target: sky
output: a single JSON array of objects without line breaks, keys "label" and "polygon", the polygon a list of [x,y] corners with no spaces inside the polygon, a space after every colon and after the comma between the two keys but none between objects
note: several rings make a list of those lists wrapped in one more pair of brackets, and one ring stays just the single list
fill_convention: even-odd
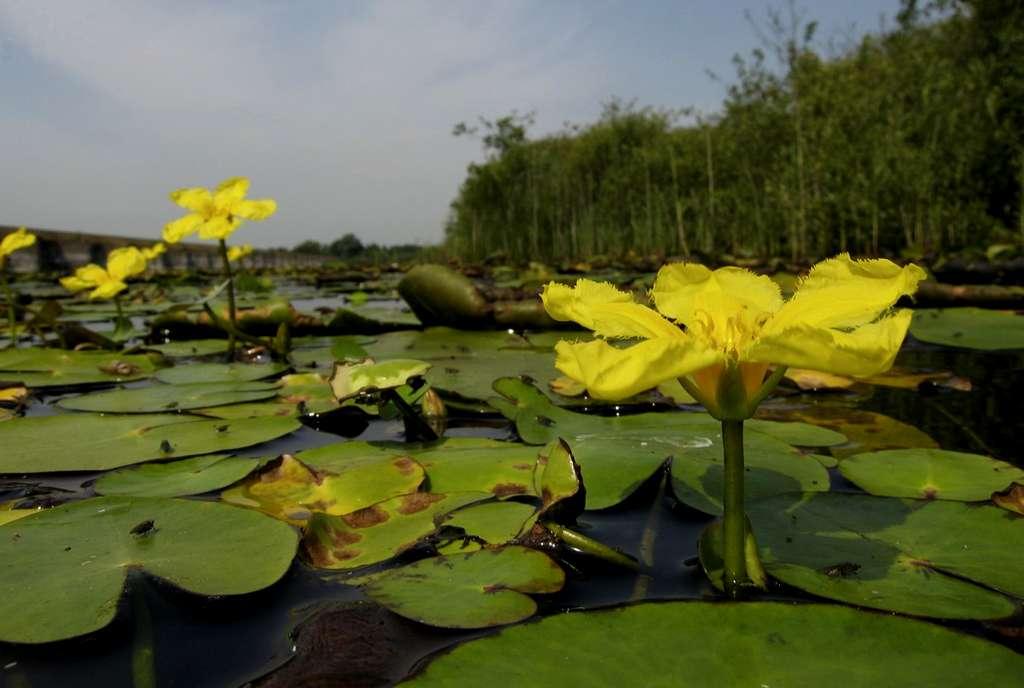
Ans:
[{"label": "sky", "polygon": [[[612,96],[659,108],[691,107],[707,115],[718,110],[734,72],[730,60],[761,45],[748,16],[763,26],[769,8],[787,8],[785,0],[283,0],[0,0],[0,224],[156,238],[164,224],[184,212],[171,203],[167,193],[179,187],[212,187],[226,177],[241,175],[251,178],[250,198],[276,198],[280,210],[268,220],[243,224],[231,241],[263,247],[292,246],[308,238],[328,243],[346,233],[380,244],[440,242],[449,207],[471,162],[483,159],[479,140],[451,135],[455,122],[497,118],[513,111],[535,113],[534,137],[559,130],[566,122],[592,122]],[[894,19],[899,0],[822,1],[794,7],[819,23],[820,43],[842,46]]]}]

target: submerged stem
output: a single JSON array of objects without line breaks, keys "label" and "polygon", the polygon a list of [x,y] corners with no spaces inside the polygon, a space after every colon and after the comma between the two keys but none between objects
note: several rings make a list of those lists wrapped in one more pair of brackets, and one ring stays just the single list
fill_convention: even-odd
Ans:
[{"label": "submerged stem", "polygon": [[733,598],[737,598],[748,581],[745,552],[746,521],[744,507],[744,472],[743,421],[733,420],[722,420],[722,431],[724,454],[724,488],[723,501],[724,511],[722,535],[723,569],[723,582],[726,593]]},{"label": "submerged stem", "polygon": [[219,242],[220,253],[227,281],[228,302],[229,320],[233,328],[229,332],[228,354],[230,359],[234,360],[236,345],[236,339],[235,332],[237,328],[235,301],[235,295],[232,270],[228,256],[228,251],[226,243],[224,239],[220,239]]}]

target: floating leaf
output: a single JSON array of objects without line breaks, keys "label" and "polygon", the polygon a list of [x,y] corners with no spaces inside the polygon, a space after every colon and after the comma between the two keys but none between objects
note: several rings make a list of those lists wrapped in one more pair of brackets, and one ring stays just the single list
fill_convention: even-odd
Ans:
[{"label": "floating leaf", "polygon": [[[769,436],[746,432],[744,442],[746,487],[744,496],[747,504],[773,495],[794,492],[828,491],[830,487],[829,475],[825,467],[811,457],[802,455],[789,445]],[[722,439],[719,432],[707,438],[706,445],[687,448],[677,455],[671,466],[672,491],[679,500],[694,508],[709,514],[718,515],[722,513],[722,498],[724,487],[724,471]]]},{"label": "floating leaf", "polygon": [[441,525],[463,531],[465,538],[457,538],[440,550],[444,554],[475,551],[480,549],[480,541],[493,545],[507,544],[521,534],[529,531],[537,517],[537,510],[535,506],[514,501],[493,501],[473,505],[460,509],[443,517]]},{"label": "floating leaf", "polygon": [[542,498],[539,514],[560,522],[573,523],[584,509],[585,503],[585,489],[581,479],[581,473],[569,447],[562,439],[552,441],[539,453],[534,471],[534,491]]},{"label": "floating leaf", "polygon": [[273,377],[287,370],[287,366],[279,363],[263,364],[255,364],[233,363],[228,364],[214,363],[191,363],[161,370],[157,373],[156,378],[161,382],[178,385],[195,383],[232,382],[238,383],[255,381]]},{"label": "floating leaf", "polygon": [[148,344],[146,348],[158,351],[165,356],[173,358],[198,357],[207,356],[227,352],[227,339],[201,339],[195,340],[173,341],[161,344]]},{"label": "floating leaf", "polygon": [[221,498],[226,502],[259,509],[275,517],[294,522],[300,522],[310,518],[316,512],[339,515],[347,514],[366,508],[391,497],[416,491],[424,477],[423,466],[407,456],[372,456],[353,459],[331,472],[312,469],[297,458],[286,454],[241,484],[222,493]]},{"label": "floating leaf", "polygon": [[909,332],[916,338],[925,342],[947,346],[984,350],[1024,349],[1024,318],[1009,312],[969,307],[940,309],[915,309]]},{"label": "floating leaf", "polygon": [[432,367],[430,363],[409,359],[393,359],[376,363],[371,359],[354,363],[336,363],[329,382],[337,400],[349,399],[368,389],[380,390],[396,388],[407,383],[410,378],[421,376]]},{"label": "floating leaf", "polygon": [[31,388],[40,388],[86,384],[115,383],[141,379],[152,376],[156,369],[153,359],[146,355],[128,355],[114,352],[96,351],[69,351],[54,349],[30,348],[26,349],[12,349],[0,351],[0,380],[17,381]]},{"label": "floating leaf", "polygon": [[1007,463],[981,455],[935,449],[905,449],[858,454],[845,458],[840,464],[840,470],[844,477],[873,495],[922,499],[939,499],[965,501],[989,501],[993,492],[1004,489],[1014,481],[1024,481],[1024,470]]},{"label": "floating leaf", "polygon": [[498,549],[485,549],[470,553],[442,556],[421,560],[409,565],[364,578],[359,581],[363,590],[370,598],[402,616],[430,625],[448,628],[481,628],[513,623],[532,616],[536,611],[536,602],[525,593],[552,593],[561,589],[565,579],[563,570],[542,552],[519,546],[508,546]]},{"label": "floating leaf", "polygon": [[214,382],[173,385],[159,384],[141,388],[113,390],[63,398],[57,405],[69,410],[105,413],[158,413],[170,411],[179,411],[262,400],[274,397],[278,392],[276,384],[259,382],[221,383]]},{"label": "floating leaf", "polygon": [[844,688],[876,688],[880,686],[938,686],[972,688],[983,685],[1013,685],[1024,671],[1024,657],[1005,647],[937,625],[904,618],[874,614],[833,605],[748,602],[727,605],[702,602],[643,603],[606,610],[557,614],[461,644],[438,657],[404,686],[485,686],[498,682],[508,688],[575,685],[586,686],[831,686],[840,678]]},{"label": "floating leaf", "polygon": [[41,417],[24,418],[0,424],[0,445],[6,449],[0,457],[0,473],[34,473],[105,470],[156,459],[166,459],[226,451],[262,443],[290,433],[301,426],[296,420],[285,418],[265,418],[234,420],[204,420],[182,415],[148,415],[108,416],[75,413]]},{"label": "floating leaf", "polygon": [[847,439],[846,443],[829,445],[832,455],[840,458],[863,452],[887,449],[920,448],[938,448],[938,444],[922,430],[883,414],[844,406],[815,405],[796,408],[774,407],[763,407],[759,410],[757,419],[744,423],[748,428],[758,428],[755,424],[760,419],[800,421],[840,433]]},{"label": "floating leaf", "polygon": [[1012,615],[1016,605],[1001,593],[1024,597],[1024,579],[1019,574],[1024,565],[1024,521],[996,507],[971,505],[950,501],[925,502],[840,493],[816,493],[805,495],[782,495],[747,506],[766,571],[775,578],[813,594],[862,606],[921,616],[957,619],[996,619]]},{"label": "floating leaf", "polygon": [[994,504],[1004,509],[1024,515],[1024,484],[1016,482],[1003,491],[992,493],[991,498]]},{"label": "floating leaf", "polygon": [[102,476],[96,482],[94,488],[99,495],[120,495],[142,497],[173,497],[199,494],[222,488],[242,479],[260,465],[259,460],[233,457],[222,454],[214,454],[167,462],[154,462],[113,471]]},{"label": "floating leaf", "polygon": [[352,569],[385,561],[398,555],[414,546],[437,529],[434,521],[442,515],[467,504],[489,498],[487,493],[461,493],[445,494],[422,492],[414,492],[389,499],[341,516],[315,513],[309,521],[303,541],[304,551],[314,567],[332,569]]},{"label": "floating leaf", "polygon": [[292,528],[258,513],[212,502],[118,497],[104,497],[62,504],[0,528],[0,624],[0,641],[38,644],[74,637],[103,628],[114,618],[129,570],[141,570],[188,591],[209,596],[234,595],[254,592],[275,583],[288,569],[296,551],[297,538]]},{"label": "floating leaf", "polygon": [[[536,388],[520,379],[500,378],[493,386],[503,396],[488,401],[514,423],[521,438],[529,444],[546,444],[559,436],[567,441],[581,469],[587,495],[587,509],[601,509],[613,506],[629,496],[647,480],[671,457],[680,457],[689,450],[715,446],[721,424],[703,412],[664,412],[608,417],[579,413],[555,406]],[[796,441],[804,446],[825,446],[843,441],[843,437],[835,432],[801,423],[785,423],[749,421],[747,437],[779,437]]]}]

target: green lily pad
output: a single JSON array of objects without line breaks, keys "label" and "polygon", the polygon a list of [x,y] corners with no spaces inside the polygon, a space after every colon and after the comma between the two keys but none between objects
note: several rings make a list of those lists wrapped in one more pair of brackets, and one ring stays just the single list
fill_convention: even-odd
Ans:
[{"label": "green lily pad", "polygon": [[747,506],[765,569],[782,582],[820,596],[862,606],[920,616],[956,619],[997,619],[1011,615],[1017,606],[1004,595],[1024,596],[1024,531],[1022,519],[995,506],[979,506],[950,501],[918,502],[857,494],[815,493],[804,495],[782,495]]},{"label": "green lily pad", "polygon": [[84,384],[115,383],[142,379],[152,376],[157,369],[154,360],[146,355],[130,355],[101,351],[69,351],[54,349],[31,348],[27,349],[12,349],[0,351],[0,380],[18,381],[31,388],[60,387]]},{"label": "green lily pad", "polygon": [[248,458],[240,458],[222,454],[213,454],[167,462],[154,462],[113,471],[104,475],[95,482],[94,489],[99,495],[118,495],[142,497],[173,497],[200,494],[223,488],[243,478],[260,465],[260,461]]},{"label": "green lily pad", "polygon": [[448,514],[441,519],[441,525],[460,530],[464,534],[464,538],[457,538],[438,550],[445,554],[475,551],[481,548],[480,541],[492,545],[500,545],[507,544],[521,534],[529,531],[537,517],[537,510],[535,506],[514,501],[493,501],[468,506]]},{"label": "green lily pad", "polygon": [[185,365],[163,369],[157,373],[156,378],[161,382],[178,385],[195,383],[232,382],[250,382],[273,377],[287,370],[287,366],[279,363],[257,364],[232,363],[228,364],[214,363],[192,363]]},{"label": "green lily pad", "polygon": [[274,397],[279,391],[274,383],[251,382],[231,383],[198,383],[174,385],[159,384],[141,388],[112,390],[64,398],[57,405],[69,410],[105,413],[156,413],[187,410],[256,401]]},{"label": "green lily pad", "polygon": [[1024,318],[1010,312],[969,307],[940,309],[915,309],[909,332],[920,341],[948,346],[984,350],[1024,349]]},{"label": "green lily pad", "polygon": [[415,452],[413,456],[426,470],[431,490],[444,493],[478,491],[491,493],[499,497],[509,497],[517,495],[534,495],[533,474],[538,452],[536,447],[507,443],[497,446],[457,448],[452,445]]},{"label": "green lily pad", "polygon": [[197,340],[174,341],[160,344],[147,345],[146,348],[158,351],[167,357],[176,358],[201,357],[227,352],[227,339],[202,339]]},{"label": "green lily pad", "polygon": [[339,516],[316,513],[309,520],[303,540],[303,547],[309,561],[314,567],[330,569],[352,569],[382,562],[397,556],[437,530],[435,522],[442,515],[467,504],[491,497],[485,493],[459,493],[447,494],[415,492],[397,497]]},{"label": "green lily pad", "polygon": [[338,515],[348,514],[369,507],[392,497],[416,491],[424,477],[423,467],[406,455],[368,456],[350,460],[330,471],[314,470],[297,458],[286,454],[241,484],[222,493],[221,498],[227,502],[257,509],[276,517],[293,522],[301,522],[308,519],[316,512]]},{"label": "green lily pad", "polygon": [[[530,444],[545,444],[560,437],[567,441],[581,470],[586,491],[586,508],[591,510],[611,507],[625,499],[647,480],[671,457],[682,458],[689,450],[716,447],[714,452],[721,453],[717,438],[720,433],[720,423],[704,413],[682,412],[647,413],[612,417],[578,413],[556,406],[535,387],[518,378],[501,378],[493,384],[502,397],[489,399],[489,403],[514,422],[521,439]],[[833,444],[844,439],[838,433],[801,423],[757,422],[746,434],[750,442],[762,437],[767,443],[774,437],[797,439],[807,447]],[[801,473],[811,476],[812,466]],[[806,482],[821,478],[820,472]]]},{"label": "green lily pad", "polygon": [[212,502],[119,497],[104,497],[65,504],[0,527],[0,556],[5,564],[0,570],[0,641],[38,644],[74,637],[103,628],[114,618],[129,570],[141,570],[188,591],[211,596],[246,594],[270,586],[287,572],[297,548],[297,536],[289,526],[257,513]]},{"label": "green lily pad", "polygon": [[964,501],[988,501],[993,493],[1005,489],[1016,481],[1024,482],[1024,470],[1007,463],[981,455],[934,449],[906,449],[857,454],[846,458],[840,463],[840,470],[844,477],[873,495],[922,499],[938,499]]},{"label": "green lily pad", "polygon": [[845,688],[876,688],[880,686],[935,686],[973,688],[983,685],[1013,685],[1024,671],[1024,657],[1000,645],[930,623],[870,613],[832,605],[753,602],[730,604],[700,602],[669,602],[632,605],[614,609],[554,615],[464,643],[438,657],[403,686],[484,686],[497,682],[510,688],[573,685],[615,688],[632,685],[664,688],[684,685],[713,686],[832,686],[839,679]]},{"label": "green lily pad", "polygon": [[[568,511],[567,517],[570,523],[584,510],[585,489],[581,480],[580,469],[573,456],[569,447],[562,439],[552,441],[539,453],[534,471],[534,490],[541,498],[540,515],[548,514],[551,518],[550,513]],[[565,508],[574,502],[577,508]]]},{"label": "green lily pad", "polygon": [[253,402],[203,408],[196,412],[204,416],[222,418],[247,418],[269,416],[296,417],[305,414],[321,414],[338,408],[339,404],[326,380],[317,373],[300,373],[283,376],[277,383],[277,397],[265,402]]},{"label": "green lily pad", "polygon": [[485,549],[470,553],[435,557],[361,579],[360,586],[369,597],[401,616],[430,625],[448,628],[482,628],[513,623],[532,616],[536,611],[536,603],[527,593],[552,593],[562,589],[565,579],[563,570],[546,555],[538,551],[518,546],[508,546],[497,549]]},{"label": "green lily pad", "polygon": [[343,400],[356,396],[364,390],[373,389],[391,389],[405,384],[411,378],[421,376],[430,369],[431,364],[423,361],[408,359],[392,359],[376,363],[372,360],[350,363],[336,363],[329,382],[337,400]]},{"label": "green lily pad", "polygon": [[166,459],[226,451],[266,442],[294,431],[301,426],[297,421],[287,418],[266,418],[231,420],[203,420],[181,415],[145,415],[111,416],[75,413],[41,417],[22,418],[0,424],[0,445],[6,449],[0,457],[0,473],[36,473],[105,470],[156,459]]},{"label": "green lily pad", "polygon": [[759,419],[791,421],[802,421],[840,433],[847,438],[845,443],[830,445],[830,453],[841,459],[854,454],[886,449],[923,448],[938,448],[938,444],[927,434],[914,426],[880,413],[842,406],[815,405],[796,408],[774,407],[761,409],[758,413]]},{"label": "green lily pad", "polygon": [[[745,468],[745,500],[747,504],[774,495],[790,492],[828,491],[830,487],[828,471],[820,462],[809,456],[802,455],[789,445],[770,436],[744,432]],[[709,514],[718,515],[722,513],[722,499],[724,484],[723,446],[720,433],[710,436],[706,445],[686,448],[675,457],[671,466],[672,488],[676,497],[687,505]]]}]

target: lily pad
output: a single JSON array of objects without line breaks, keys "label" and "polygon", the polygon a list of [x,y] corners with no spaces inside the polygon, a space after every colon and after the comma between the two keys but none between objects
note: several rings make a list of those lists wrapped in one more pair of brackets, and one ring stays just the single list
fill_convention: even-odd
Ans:
[{"label": "lily pad", "polygon": [[153,359],[146,355],[130,355],[101,351],[70,351],[54,349],[31,348],[0,351],[0,380],[17,381],[31,388],[60,387],[84,384],[115,383],[143,379],[153,375],[157,367]]},{"label": "lily pad", "polygon": [[971,505],[950,501],[919,502],[864,495],[833,493],[816,493],[805,495],[782,495],[747,506],[766,572],[783,582],[816,595],[862,606],[914,615],[954,619],[1000,619],[1013,613],[1017,605],[1004,595],[1024,596],[1024,579],[1019,574],[1024,565],[1024,520],[997,507]]},{"label": "lily pad", "polygon": [[423,466],[407,456],[371,456],[353,459],[333,471],[313,470],[299,459],[286,454],[243,483],[222,493],[221,498],[227,502],[258,509],[276,517],[293,522],[301,522],[308,519],[316,512],[339,515],[349,514],[395,496],[415,492],[424,478]]},{"label": "lily pad", "polygon": [[532,616],[537,610],[536,602],[526,593],[552,593],[562,589],[565,579],[563,570],[545,554],[522,546],[508,546],[497,549],[485,549],[470,553],[435,557],[361,579],[360,584],[364,592],[371,598],[399,615],[430,625],[448,628],[482,628],[513,623]]},{"label": "lily pad", "polygon": [[969,307],[940,309],[915,309],[909,332],[916,338],[925,342],[947,346],[984,350],[1024,349],[1024,318],[1011,312]]},{"label": "lily pad", "polygon": [[202,357],[227,352],[227,339],[202,339],[195,340],[173,341],[161,344],[147,345],[146,348],[155,350],[170,358]]},{"label": "lily pad", "polygon": [[1024,516],[1024,484],[1015,482],[1005,490],[993,493],[991,497],[994,504],[1002,508]]},{"label": "lily pad", "polygon": [[[828,491],[830,487],[828,471],[820,462],[809,456],[802,455],[789,445],[775,438],[755,433],[744,433],[745,473],[745,502],[749,504],[772,495],[794,492]],[[720,432],[708,438],[708,444],[687,448],[677,455],[671,466],[673,492],[679,500],[694,508],[709,514],[718,515],[722,513],[722,498],[724,486],[723,448]]]},{"label": "lily pad", "polygon": [[988,501],[994,492],[1005,489],[1015,481],[1024,482],[1024,470],[1007,463],[981,455],[935,449],[906,449],[857,454],[846,458],[840,464],[840,470],[844,477],[873,495],[922,499],[938,499],[964,501]]},{"label": "lily pad", "polygon": [[844,688],[875,688],[879,686],[934,686],[976,688],[980,685],[1013,685],[1024,670],[1024,657],[1004,647],[933,624],[830,605],[751,602],[729,605],[701,602],[643,603],[607,610],[558,614],[465,643],[438,657],[403,686],[483,686],[497,682],[509,688],[574,685],[615,688],[631,685],[662,687],[686,685],[713,686],[831,686],[840,675]]},{"label": "lily pad", "polygon": [[[339,405],[327,381],[317,373],[302,373],[283,376],[278,382],[276,398],[263,402],[253,402],[203,408],[197,412],[205,416],[221,418],[246,418],[268,416],[296,417],[307,414],[318,414],[337,409]],[[253,384],[270,384],[268,383],[249,383]]]},{"label": "lily pad", "polygon": [[336,363],[329,382],[336,399],[344,400],[355,396],[367,389],[391,389],[405,384],[411,378],[421,376],[430,369],[431,364],[423,361],[408,359],[393,359],[376,363],[372,359],[351,363]]},{"label": "lily pad", "polygon": [[74,637],[103,628],[114,619],[128,572],[139,569],[188,591],[211,596],[246,594],[270,586],[286,573],[296,552],[297,538],[292,528],[258,513],[212,502],[118,497],[103,497],[65,504],[0,527],[0,556],[5,564],[0,570],[0,640],[21,643],[44,643]]},{"label": "lily pad", "polygon": [[156,413],[187,410],[262,400],[274,397],[278,392],[276,384],[259,382],[223,383],[214,382],[175,385],[159,384],[141,388],[112,390],[64,398],[57,405],[69,410],[105,413]]},{"label": "lily pad", "polygon": [[148,415],[108,416],[76,413],[18,419],[0,424],[0,445],[6,449],[0,457],[0,473],[36,473],[105,470],[156,459],[167,459],[225,451],[262,443],[290,433],[301,427],[297,421],[287,418],[266,418],[231,420],[204,420],[182,415]]},{"label": "lily pad", "polygon": [[480,550],[480,541],[493,545],[507,544],[521,534],[529,531],[537,517],[537,510],[535,506],[514,501],[493,501],[468,506],[442,517],[441,525],[460,530],[464,533],[464,538],[457,538],[440,551],[445,554]]},{"label": "lily pad", "polygon": [[758,413],[758,419],[745,423],[751,427],[759,419],[793,421],[802,421],[840,433],[848,440],[841,444],[830,445],[830,452],[839,459],[855,454],[877,450],[915,448],[938,448],[938,443],[917,427],[880,413],[842,406],[814,405],[795,408],[777,407],[762,407]]},{"label": "lily pad", "polygon": [[238,458],[223,454],[214,454],[167,462],[154,462],[113,471],[104,475],[96,481],[94,488],[99,495],[120,495],[142,497],[173,497],[200,494],[225,487],[243,478],[260,465],[260,461],[248,458]]},{"label": "lily pad", "polygon": [[160,370],[156,376],[158,380],[165,383],[178,385],[195,383],[232,382],[249,382],[273,377],[287,370],[287,366],[279,363],[257,364],[232,363],[228,364],[214,363],[193,363]]},{"label": "lily pad", "polygon": [[485,493],[461,493],[445,494],[422,492],[415,492],[397,497],[339,516],[315,513],[309,521],[303,541],[304,550],[312,566],[329,569],[352,569],[386,561],[415,546],[418,542],[436,531],[435,521],[446,513],[465,505],[492,497]]},{"label": "lily pad", "polygon": [[[586,508],[591,510],[611,507],[625,499],[647,480],[671,457],[681,458],[690,450],[714,447],[720,456],[721,451],[716,439],[720,433],[720,423],[704,413],[674,411],[609,417],[574,412],[554,405],[535,387],[518,378],[501,378],[493,385],[503,398],[493,398],[488,402],[514,422],[521,438],[529,444],[545,444],[560,437],[567,441],[580,468],[586,488]],[[844,438],[835,432],[801,423],[751,422],[747,434],[749,439],[778,437],[798,440],[802,445],[819,446],[840,443]]]}]

